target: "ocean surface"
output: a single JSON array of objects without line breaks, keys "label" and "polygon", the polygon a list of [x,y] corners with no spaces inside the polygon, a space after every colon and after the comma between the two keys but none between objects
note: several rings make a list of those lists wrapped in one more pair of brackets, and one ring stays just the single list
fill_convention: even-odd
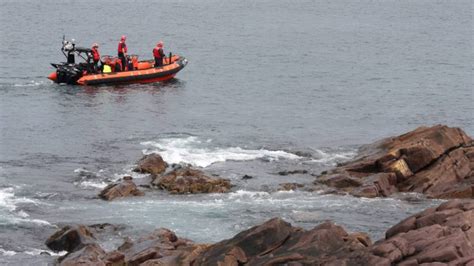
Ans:
[{"label": "ocean surface", "polygon": [[[0,265],[49,265],[59,254],[49,251],[43,241],[58,228],[69,223],[110,223],[121,226],[119,231],[101,238],[101,243],[108,251],[118,246],[124,236],[136,236],[162,226],[174,230],[178,235],[200,242],[216,242],[273,217],[281,217],[295,225],[311,228],[325,220],[333,220],[350,231],[367,231],[374,240],[382,238],[386,230],[404,217],[439,203],[414,194],[382,199],[369,199],[323,194],[319,192],[277,192],[278,184],[285,182],[311,183],[317,174],[355,156],[360,146],[385,137],[397,135],[424,125],[444,124],[461,128],[474,136],[473,101],[473,39],[472,2],[452,0],[312,1],[267,0],[59,1],[0,0]],[[171,82],[163,84],[87,87],[56,85],[45,78],[53,69],[49,63],[65,61],[60,49],[63,33],[82,47],[99,42],[101,55],[114,55],[120,35],[127,35],[128,52],[151,59],[153,46],[162,39],[166,51],[186,56],[190,64]],[[235,186],[230,194],[170,195],[162,191],[146,190],[146,196],[107,202],[95,198],[101,188],[125,175],[132,174],[137,181],[145,182],[148,177],[131,172],[138,159],[149,152],[158,152],[170,163],[191,164],[207,173],[229,178]],[[278,171],[305,170],[309,173],[283,176]],[[245,174],[254,178],[243,180]]]}]

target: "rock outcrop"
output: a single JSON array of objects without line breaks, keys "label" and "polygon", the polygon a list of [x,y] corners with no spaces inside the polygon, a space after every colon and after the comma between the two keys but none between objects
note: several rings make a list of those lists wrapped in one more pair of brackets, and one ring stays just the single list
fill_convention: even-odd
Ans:
[{"label": "rock outcrop", "polygon": [[117,183],[111,184],[106,187],[100,192],[98,196],[102,199],[107,200],[112,200],[116,198],[122,197],[135,196],[142,196],[145,194],[137,188],[136,184],[132,181],[132,177],[128,176],[125,176],[121,182]]},{"label": "rock outcrop", "polygon": [[46,243],[50,248],[56,251],[67,251],[69,253],[59,259],[60,265],[191,265],[198,255],[209,246],[205,244],[196,244],[189,240],[185,239],[179,238],[170,230],[161,228],[156,230],[149,235],[140,238],[134,242],[128,239],[116,250],[108,253],[103,250],[97,242],[91,232],[92,229],[83,225],[78,226],[67,226],[57,232],[50,237]]},{"label": "rock outcrop", "polygon": [[68,251],[67,255],[59,259],[61,265],[96,265],[101,262],[101,257],[105,255],[105,251],[96,243],[96,239],[91,228],[83,225],[73,225],[71,226],[66,226],[59,230],[47,239],[45,243],[49,248],[57,252],[62,251]]},{"label": "rock outcrop", "polygon": [[96,239],[89,227],[82,225],[73,225],[69,226],[66,226],[56,232],[47,239],[45,243],[47,247],[56,252],[62,251],[66,251],[71,252],[80,249],[89,244],[95,243]]},{"label": "rock outcrop", "polygon": [[388,230],[385,238],[373,244],[366,233],[348,233],[341,227],[331,222],[326,222],[308,230],[293,226],[279,218],[274,218],[266,222],[239,233],[232,238],[212,245],[204,244],[196,244],[189,240],[177,237],[171,230],[161,228],[135,241],[127,240],[117,250],[107,253],[98,245],[92,233],[92,229],[85,226],[71,226],[63,228],[51,236],[46,243],[52,249],[56,251],[67,250],[68,254],[60,260],[62,265],[240,265],[366,265],[370,266],[409,265],[474,265],[474,200],[453,200],[411,216],[402,221]]},{"label": "rock outcrop", "polygon": [[152,181],[152,185],[168,191],[175,194],[194,193],[221,193],[230,191],[231,186],[230,181],[220,178],[215,178],[207,176],[201,171],[199,170],[188,168],[181,168],[173,171],[163,176],[158,176]]},{"label": "rock outcrop", "polygon": [[383,263],[388,260],[373,255],[368,252],[367,247],[370,243],[368,236],[360,233],[351,235],[341,227],[329,222],[324,223],[308,231],[292,226],[279,218],[275,218],[242,232],[231,239],[222,241],[211,246],[196,259],[195,265],[315,265],[344,265],[349,260],[360,263],[359,265],[375,265]]},{"label": "rock outcrop", "polygon": [[359,156],[354,160],[344,164],[320,176],[314,183],[318,184],[324,184],[357,196],[369,197],[388,196],[396,192],[419,192],[433,198],[474,198],[474,141],[460,129],[439,125],[431,127],[421,127],[413,131],[397,137],[385,139],[362,148]]},{"label": "rock outcrop", "polygon": [[146,173],[154,175],[159,175],[165,172],[165,171],[168,166],[168,165],[162,158],[159,154],[154,153],[152,154],[146,155],[138,161],[137,166],[134,170],[134,171],[142,173]]},{"label": "rock outcrop", "polygon": [[442,204],[436,208],[431,208],[407,218],[391,228],[386,233],[386,239],[378,242],[370,248],[371,254],[388,259],[392,265],[420,265],[426,263],[436,263],[436,265],[474,265],[474,200],[454,200]]}]

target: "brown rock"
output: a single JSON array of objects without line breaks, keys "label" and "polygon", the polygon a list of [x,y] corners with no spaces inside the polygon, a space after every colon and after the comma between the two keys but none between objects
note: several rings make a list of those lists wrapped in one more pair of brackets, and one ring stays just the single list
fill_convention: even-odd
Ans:
[{"label": "brown rock", "polygon": [[324,223],[308,231],[292,226],[277,217],[262,224],[242,232],[231,239],[222,241],[211,246],[196,259],[195,265],[366,265],[370,262],[376,262],[383,266],[386,259],[377,257],[368,252],[366,245],[370,245],[370,240],[367,235],[362,233],[349,235],[344,229],[329,222]]},{"label": "brown rock", "polygon": [[344,189],[342,188],[353,187],[358,187],[362,185],[362,180],[358,179],[360,178],[353,177],[349,175],[343,174],[336,174],[334,175],[330,175],[320,179],[319,182],[326,185],[337,188]]},{"label": "brown rock", "polygon": [[[232,239],[222,241],[212,246],[197,259],[196,263],[199,265],[217,265],[224,262],[227,254],[232,254],[239,253],[239,256],[234,256],[236,260],[241,259],[247,261],[249,257],[267,253],[272,250],[279,247],[289,236],[293,230],[290,224],[278,218],[274,218],[261,225],[242,232],[238,234]],[[238,248],[238,252],[234,251]]]},{"label": "brown rock", "polygon": [[66,226],[56,232],[47,239],[45,243],[51,250],[59,252],[60,251],[65,251],[72,252],[81,248],[89,244],[95,243],[95,237],[87,226],[81,225],[74,225],[70,226]]},{"label": "brown rock", "polygon": [[125,255],[118,251],[113,251],[111,252],[106,254],[102,259],[107,266],[119,266],[125,265]]},{"label": "brown rock", "polygon": [[368,234],[359,232],[355,233],[350,234],[350,238],[354,239],[358,241],[363,245],[366,247],[371,246],[372,244],[372,242]]},{"label": "brown rock", "polygon": [[99,245],[94,243],[95,244],[89,244],[85,246],[80,249],[66,255],[61,261],[59,265],[64,266],[90,265],[105,266],[105,262],[100,258],[105,256],[105,252]]},{"label": "brown rock", "polygon": [[145,194],[141,191],[140,191],[132,180],[131,177],[124,177],[124,179],[119,183],[111,184],[106,187],[100,192],[98,196],[102,199],[107,200],[112,200],[116,198],[122,197],[133,196],[142,196]]},{"label": "brown rock", "polygon": [[474,202],[473,200],[454,200],[442,204],[436,208],[431,208],[407,218],[387,231],[385,241],[380,241],[371,247],[372,253],[377,256],[389,259],[391,263],[400,263],[400,265],[415,265],[427,263],[435,265],[435,264],[444,263],[451,265],[463,265],[456,262],[469,261],[469,257],[474,256],[474,233],[472,230],[474,223],[474,210],[471,209]]},{"label": "brown rock", "polygon": [[153,186],[158,186],[159,188],[167,190],[172,193],[178,194],[191,193],[221,193],[230,191],[231,186],[230,182],[227,180],[219,178],[214,178],[207,176],[201,171],[193,169],[187,168],[183,169],[178,169],[171,172],[164,176],[155,178],[152,182]]},{"label": "brown rock", "polygon": [[134,170],[134,171],[142,173],[148,173],[154,175],[159,175],[165,172],[166,169],[168,165],[164,161],[160,155],[155,153],[156,154],[152,154],[146,155],[141,159],[138,161],[137,166]]},{"label": "brown rock", "polygon": [[161,228],[135,241],[128,240],[116,251],[106,253],[95,243],[92,234],[86,227],[64,228],[51,237],[51,246],[57,250],[70,250],[69,254],[63,258],[60,265],[238,265],[375,265],[406,265],[470,265],[474,263],[474,200],[453,200],[423,211],[407,218],[387,231],[386,239],[378,241],[372,245],[369,236],[363,233],[348,233],[341,227],[329,222],[322,223],[310,230],[294,227],[277,217],[240,233],[231,238],[212,245],[196,244],[189,240],[180,238],[170,230]]},{"label": "brown rock", "polygon": [[315,182],[322,183],[357,196],[369,197],[388,196],[399,191],[404,192],[419,192],[435,198],[474,198],[474,141],[460,129],[439,125],[431,127],[420,127],[413,131],[397,137],[385,139],[361,148],[359,156],[353,161],[344,164],[319,177]]},{"label": "brown rock", "polygon": [[124,255],[125,259],[124,260],[127,265],[136,265],[146,262],[148,263],[145,265],[191,265],[189,264],[183,264],[180,262],[193,260],[203,249],[203,245],[197,245],[188,240],[179,238],[171,231],[167,229],[160,228],[148,235],[139,238],[136,242],[132,242],[126,239],[126,243],[117,249]]}]

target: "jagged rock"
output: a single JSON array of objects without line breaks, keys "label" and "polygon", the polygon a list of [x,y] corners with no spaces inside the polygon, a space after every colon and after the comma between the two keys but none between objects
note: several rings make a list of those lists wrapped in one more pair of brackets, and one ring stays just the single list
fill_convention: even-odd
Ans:
[{"label": "jagged rock", "polygon": [[377,257],[369,253],[366,247],[371,244],[368,236],[363,234],[356,234],[350,235],[341,227],[329,222],[324,223],[311,230],[307,231],[297,227],[293,227],[288,223],[278,218],[274,218],[262,224],[242,232],[231,239],[222,241],[211,246],[196,259],[196,265],[279,265],[283,264],[294,265],[341,265],[342,261],[368,263],[369,261],[382,262],[387,259]]},{"label": "jagged rock", "polygon": [[438,125],[431,127],[421,127],[413,131],[397,137],[385,139],[361,148],[359,156],[355,160],[341,165],[323,174],[314,183],[323,184],[351,194],[356,196],[371,197],[388,196],[396,192],[419,192],[435,198],[474,198],[474,141],[460,129]]},{"label": "jagged rock", "polygon": [[72,252],[81,248],[89,244],[95,243],[95,238],[93,234],[90,229],[86,226],[82,225],[73,225],[69,226],[66,226],[56,232],[47,239],[45,243],[50,249],[57,252],[61,251],[65,251]]},{"label": "jagged rock", "polygon": [[127,265],[136,265],[147,262],[145,265],[191,265],[189,264],[183,264],[183,261],[191,260],[207,245],[196,245],[190,240],[179,238],[171,231],[167,229],[159,228],[149,235],[142,237],[135,242],[128,241],[117,250],[124,255],[124,260]]},{"label": "jagged rock", "polygon": [[157,177],[152,181],[152,185],[156,186],[162,189],[168,190],[169,192],[177,194],[192,193],[221,193],[230,191],[231,186],[230,182],[227,180],[219,178],[214,178],[207,176],[201,171],[195,169],[185,168],[181,168],[173,171],[161,177]]},{"label": "jagged rock", "polygon": [[388,265],[472,265],[474,261],[474,200],[452,200],[409,217],[387,230],[385,239],[380,240],[373,244],[366,233],[348,233],[341,227],[331,222],[325,222],[309,230],[295,227],[279,218],[275,218],[237,234],[232,238],[212,245],[204,244],[196,244],[189,240],[180,238],[173,232],[167,229],[161,228],[134,241],[128,239],[117,250],[107,253],[98,245],[88,227],[82,225],[65,227],[51,236],[46,243],[51,248],[56,251],[67,250],[68,254],[60,259],[60,265],[335,265],[366,265],[371,266]]},{"label": "jagged rock", "polygon": [[106,254],[104,250],[97,244],[93,243],[94,244],[89,244],[85,246],[80,249],[68,254],[62,258],[59,265],[62,266],[92,265],[103,266],[107,265],[101,258]]},{"label": "jagged rock", "polygon": [[106,187],[100,192],[98,196],[102,199],[107,200],[112,200],[119,197],[136,196],[142,196],[145,194],[137,188],[136,184],[132,181],[132,177],[127,176],[123,178],[123,180],[119,183],[111,184]]},{"label": "jagged rock", "polygon": [[441,204],[436,208],[431,208],[407,218],[391,228],[386,233],[386,239],[377,243],[371,247],[372,254],[389,259],[392,264],[401,263],[398,265],[418,265],[424,263],[445,263],[451,265],[462,265],[454,262],[466,262],[470,261],[474,262],[474,200],[455,200]]},{"label": "jagged rock", "polygon": [[159,154],[154,153],[152,154],[146,155],[139,160],[137,164],[137,166],[134,170],[134,171],[142,173],[148,173],[154,175],[159,175],[165,172],[165,171],[168,166],[168,165],[162,158]]}]

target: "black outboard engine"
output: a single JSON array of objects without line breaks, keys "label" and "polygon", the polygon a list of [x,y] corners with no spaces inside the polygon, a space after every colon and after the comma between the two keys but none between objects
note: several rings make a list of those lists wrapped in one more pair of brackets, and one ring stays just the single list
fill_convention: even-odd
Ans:
[{"label": "black outboard engine", "polygon": [[[75,46],[75,40],[67,41],[63,35],[62,49],[61,50],[67,60],[67,63],[53,64],[51,65],[56,68],[56,73],[55,82],[60,83],[73,84],[77,84],[77,81],[86,73],[93,73],[93,65],[91,62],[92,54],[92,50],[88,48],[81,47]],[[76,55],[85,61],[81,63],[76,63]]]},{"label": "black outboard engine", "polygon": [[83,71],[80,66],[72,64],[62,64],[60,65],[56,65],[57,71],[56,69],[57,77],[57,82],[60,83],[73,84],[77,84],[77,80],[81,78],[83,74]]}]

